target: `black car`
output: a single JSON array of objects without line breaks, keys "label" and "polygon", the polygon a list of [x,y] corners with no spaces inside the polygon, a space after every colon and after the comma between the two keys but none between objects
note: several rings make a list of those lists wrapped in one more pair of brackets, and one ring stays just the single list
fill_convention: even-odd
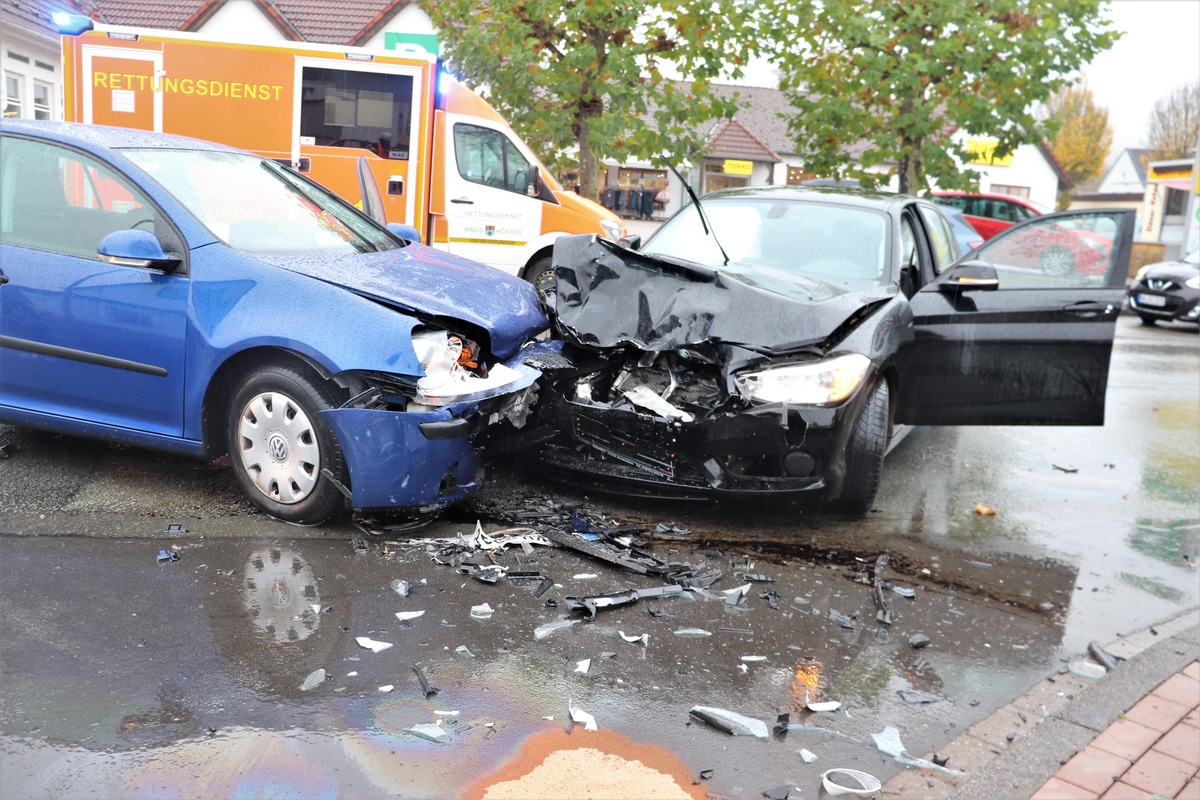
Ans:
[{"label": "black car", "polygon": [[1200,324],[1200,248],[1185,256],[1180,260],[1147,265],[1139,270],[1128,291],[1128,304],[1130,309],[1136,312],[1144,325],[1153,325],[1159,321],[1174,321]]},{"label": "black car", "polygon": [[[553,255],[557,283],[553,321],[562,349],[538,361],[545,379],[537,415],[550,440],[539,460],[550,476],[650,497],[819,496],[854,514],[869,510],[875,499],[883,458],[899,424],[1102,424],[1110,350],[1131,247],[1133,211],[1095,210],[1049,215],[1015,226],[961,260],[950,225],[935,204],[911,197],[826,188],[759,187],[719,191],[681,210],[642,245],[635,237],[621,245],[584,235],[559,239]],[[1048,275],[1038,268],[1037,250],[1064,235],[1055,222],[1078,217],[1108,217],[1116,231],[1105,271]]]}]

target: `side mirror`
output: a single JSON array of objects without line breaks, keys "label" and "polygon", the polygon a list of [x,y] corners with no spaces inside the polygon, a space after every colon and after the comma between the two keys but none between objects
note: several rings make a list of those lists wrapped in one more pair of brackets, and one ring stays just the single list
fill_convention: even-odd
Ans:
[{"label": "side mirror", "polygon": [[527,174],[527,196],[536,198],[541,197],[543,192],[543,183],[539,167],[535,164],[529,167]]},{"label": "side mirror", "polygon": [[400,223],[388,223],[386,227],[393,234],[401,238],[411,242],[421,243],[422,241],[420,232],[415,227]]},{"label": "side mirror", "polygon": [[622,247],[631,250],[636,251],[639,249],[642,242],[642,237],[638,234],[629,234],[618,240],[617,244]]},{"label": "side mirror", "polygon": [[956,294],[966,291],[993,291],[999,288],[999,280],[994,266],[983,261],[969,261],[958,264],[940,278],[937,283],[939,291],[950,294]]},{"label": "side mirror", "polygon": [[182,259],[179,255],[166,253],[157,237],[151,232],[138,229],[127,229],[113,232],[105,236],[98,245],[97,252],[100,260],[110,264],[143,268],[153,268],[168,272],[172,272],[180,266]]}]

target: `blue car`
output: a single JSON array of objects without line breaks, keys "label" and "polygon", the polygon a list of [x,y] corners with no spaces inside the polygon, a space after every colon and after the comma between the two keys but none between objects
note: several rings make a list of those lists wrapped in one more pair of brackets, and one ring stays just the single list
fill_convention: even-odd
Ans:
[{"label": "blue car", "polygon": [[474,492],[482,478],[475,437],[489,424],[523,424],[538,371],[524,362],[548,324],[533,286],[488,267],[429,248],[380,225],[318,185],[276,162],[215,144],[141,131],[57,123],[4,120],[0,125],[0,422],[210,459],[228,452],[233,471],[250,500],[267,514],[292,523],[319,524],[349,509],[394,508],[428,515]]},{"label": "blue car", "polygon": [[966,218],[962,209],[952,206],[942,205],[938,208],[949,221],[961,253],[966,254],[983,245],[984,239]]}]

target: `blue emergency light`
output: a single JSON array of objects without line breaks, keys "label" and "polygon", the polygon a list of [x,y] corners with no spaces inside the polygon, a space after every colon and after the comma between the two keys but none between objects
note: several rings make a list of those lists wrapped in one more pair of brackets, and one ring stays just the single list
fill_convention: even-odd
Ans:
[{"label": "blue emergency light", "polygon": [[75,36],[84,33],[93,29],[94,25],[93,20],[86,16],[59,11],[51,13],[51,20],[62,35]]}]

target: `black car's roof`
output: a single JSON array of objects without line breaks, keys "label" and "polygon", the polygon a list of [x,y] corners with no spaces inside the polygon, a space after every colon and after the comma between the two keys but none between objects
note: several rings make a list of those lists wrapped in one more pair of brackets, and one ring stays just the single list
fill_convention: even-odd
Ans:
[{"label": "black car's roof", "polygon": [[761,186],[722,189],[708,194],[701,198],[702,203],[733,197],[775,199],[806,202],[834,203],[886,211],[894,211],[917,198],[908,195],[866,190],[857,188],[802,186]]}]

